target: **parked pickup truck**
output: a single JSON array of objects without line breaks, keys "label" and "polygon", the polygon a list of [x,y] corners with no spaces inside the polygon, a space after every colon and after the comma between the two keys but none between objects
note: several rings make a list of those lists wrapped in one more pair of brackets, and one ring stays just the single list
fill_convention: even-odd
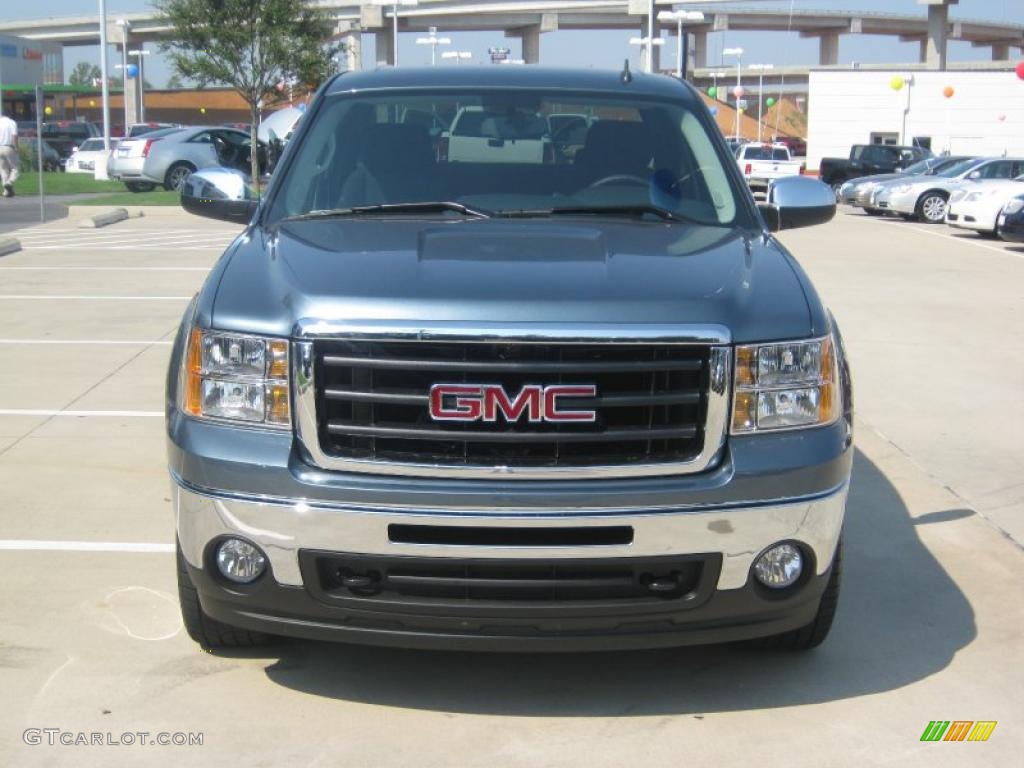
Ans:
[{"label": "parked pickup truck", "polygon": [[[840,587],[841,534],[853,453],[851,381],[839,329],[801,267],[771,232],[828,221],[836,211],[831,189],[808,177],[781,177],[758,206],[698,92],[677,78],[610,71],[455,67],[344,73],[321,86],[259,202],[240,170],[203,169],[189,176],[180,198],[188,211],[247,224],[214,267],[180,322],[167,376],[167,442],[178,546],[179,593],[186,630],[204,648],[253,645],[281,635],[395,646],[526,651],[640,648],[761,638],[770,646],[805,649],[823,642],[833,620]],[[398,121],[411,105],[440,116],[483,104],[513,123],[573,108],[596,118],[573,161],[499,157],[456,162],[444,159],[426,125]]]},{"label": "parked pickup truck", "polygon": [[739,146],[735,151],[738,165],[752,191],[756,193],[765,193],[770,183],[787,176],[797,176],[802,174],[804,167],[801,162],[792,160],[788,147],[780,144],[760,144],[752,143]]},{"label": "parked pickup truck", "polygon": [[932,155],[931,151],[920,147],[913,147],[876,144],[860,144],[852,146],[848,158],[822,158],[819,167],[819,179],[837,191],[845,181],[863,176],[895,172]]}]

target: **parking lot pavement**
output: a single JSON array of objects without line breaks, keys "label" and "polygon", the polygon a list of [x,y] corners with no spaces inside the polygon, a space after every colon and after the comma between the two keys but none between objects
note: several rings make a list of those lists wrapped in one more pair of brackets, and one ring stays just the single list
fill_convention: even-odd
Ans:
[{"label": "parking lot pavement", "polygon": [[[140,246],[117,251],[89,237],[50,248],[56,237],[37,229],[27,250],[0,260],[0,355],[0,562],[6,575],[0,582],[0,765],[209,764],[243,759],[250,765],[454,766],[630,766],[735,765],[779,759],[792,766],[995,766],[1016,763],[1024,710],[1024,586],[1020,578],[1023,552],[1003,531],[1019,536],[1019,398],[1023,349],[1019,319],[1024,261],[1013,248],[845,213],[825,227],[784,234],[842,323],[857,383],[858,447],[848,513],[843,595],[833,634],[822,648],[805,655],[760,652],[741,646],[563,656],[415,652],[293,641],[256,652],[204,654],[183,634],[177,608],[161,412],[164,368],[177,318],[220,250],[175,248],[138,220],[115,225],[119,237],[136,233]],[[123,742],[126,734],[202,733],[203,746],[48,746],[23,743],[28,728],[104,734]],[[921,733],[931,719],[999,721],[986,743],[920,743]],[[236,229],[184,217],[173,225],[226,244]]]}]

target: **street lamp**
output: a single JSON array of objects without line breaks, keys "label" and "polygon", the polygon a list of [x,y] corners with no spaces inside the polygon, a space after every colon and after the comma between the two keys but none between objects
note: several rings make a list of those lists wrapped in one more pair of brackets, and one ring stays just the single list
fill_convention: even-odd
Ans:
[{"label": "street lamp", "polygon": [[467,60],[472,58],[472,53],[469,51],[444,51],[441,55],[441,59],[454,59],[456,64],[458,64],[463,60]]},{"label": "street lamp", "polygon": [[145,56],[151,54],[151,50],[141,49],[136,49],[128,52],[129,55],[137,57],[138,61],[138,70],[137,74],[139,105],[139,114],[140,122],[145,122],[145,114],[144,91],[145,86],[143,61]]},{"label": "street lamp", "polygon": [[399,6],[408,7],[413,7],[418,5],[418,0],[373,0],[373,5],[384,7],[391,7],[392,11],[393,27],[393,35],[392,39],[393,51],[393,65],[398,66],[398,43],[399,37],[398,28]]},{"label": "street lamp", "polygon": [[124,135],[127,135],[129,122],[129,113],[127,95],[127,77],[128,35],[130,28],[130,23],[124,19],[117,19],[116,24],[121,30],[121,41],[122,63],[119,68],[122,70],[122,95],[124,119]]},{"label": "street lamp", "polygon": [[742,95],[741,74],[741,64],[742,56],[744,52],[743,48],[737,47],[732,48],[727,48],[722,51],[722,56],[735,56],[737,59],[737,71],[736,90],[735,94],[736,100],[735,113],[736,111],[735,124],[735,139],[738,143],[740,136],[740,110],[739,102]]},{"label": "street lamp", "polygon": [[758,72],[758,141],[760,143],[762,139],[763,97],[763,81],[764,71],[774,69],[774,64],[752,64],[747,67],[751,70]]},{"label": "street lamp", "polygon": [[653,70],[653,61],[652,46],[659,46],[664,44],[663,38],[639,37],[634,37],[629,40],[631,45],[640,46],[643,62],[644,71],[650,74]]},{"label": "street lamp", "polygon": [[436,49],[438,45],[448,46],[452,43],[451,39],[447,37],[437,37],[437,27],[429,27],[429,36],[417,38],[415,42],[418,45],[427,45],[431,46],[431,65],[436,66]]},{"label": "street lamp", "polygon": [[715,97],[717,101],[718,97],[718,88],[717,83],[719,78],[723,78],[726,77],[727,73],[718,71],[709,73],[713,80],[713,86],[715,90]]},{"label": "street lamp", "polygon": [[688,40],[684,35],[683,22],[703,22],[705,18],[704,14],[698,11],[673,10],[675,11],[662,11],[658,13],[657,20],[669,22],[675,21],[677,25],[677,59],[676,76],[680,79],[684,79],[686,67],[687,49]]}]

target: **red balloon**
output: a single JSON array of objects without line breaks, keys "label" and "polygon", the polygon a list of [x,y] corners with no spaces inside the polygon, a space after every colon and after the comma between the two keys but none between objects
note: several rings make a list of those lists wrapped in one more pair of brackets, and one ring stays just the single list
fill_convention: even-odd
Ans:
[{"label": "red balloon", "polygon": [[1020,61],[1022,62],[1018,62],[1015,68],[1015,72],[1020,79],[1024,80],[1024,61]]}]

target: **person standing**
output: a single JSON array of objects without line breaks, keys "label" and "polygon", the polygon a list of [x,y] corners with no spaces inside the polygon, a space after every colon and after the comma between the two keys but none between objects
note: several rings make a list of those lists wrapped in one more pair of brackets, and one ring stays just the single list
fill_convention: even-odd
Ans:
[{"label": "person standing", "polygon": [[0,182],[3,197],[14,197],[14,191],[13,186],[19,175],[19,169],[17,125],[14,120],[3,114],[0,114]]}]

